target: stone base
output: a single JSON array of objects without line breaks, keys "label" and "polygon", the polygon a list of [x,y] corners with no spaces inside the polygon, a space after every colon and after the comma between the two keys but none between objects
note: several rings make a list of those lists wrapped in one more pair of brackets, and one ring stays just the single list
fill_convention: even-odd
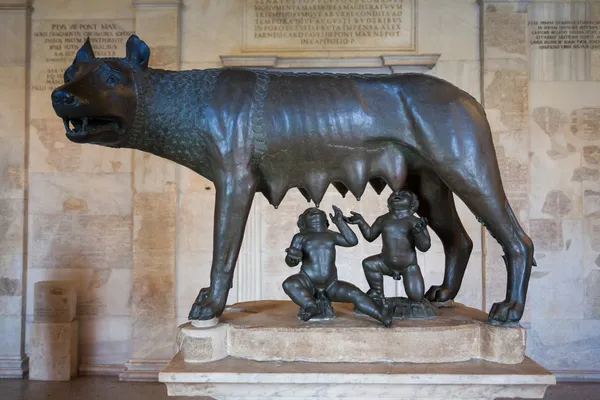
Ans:
[{"label": "stone base", "polygon": [[235,304],[224,312],[217,326],[205,328],[195,328],[189,323],[179,327],[177,341],[179,349],[186,362],[208,362],[230,357],[259,361],[299,361],[323,363],[350,362],[400,362],[423,363],[457,362],[478,359],[508,364],[517,364],[523,361],[525,352],[525,332],[523,328],[494,326],[487,324],[487,313],[458,304],[454,307],[442,308],[435,319],[395,319],[392,328],[385,328],[377,321],[369,317],[354,315],[352,304],[332,303],[337,317],[328,321],[300,321],[296,316],[298,307],[290,301],[259,301]]},{"label": "stone base", "polygon": [[125,363],[125,369],[119,375],[119,381],[142,381],[153,382],[157,381],[158,373],[164,368],[168,361],[169,360],[157,359],[153,360],[151,359],[137,360],[133,359]]},{"label": "stone base", "polygon": [[66,323],[35,322],[31,324],[29,380],[56,381],[68,381],[77,375],[78,357],[78,320]]},{"label": "stone base", "polygon": [[455,363],[420,364],[400,363],[371,363],[367,364],[351,363],[260,362],[229,357],[222,360],[205,363],[186,363],[179,352],[174,358],[159,374],[159,381],[166,384],[169,396],[206,396],[219,400],[263,400],[272,398],[296,400],[359,399],[492,399],[503,397],[543,398],[546,388],[556,382],[552,374],[528,358],[518,364],[506,365],[477,360]]}]

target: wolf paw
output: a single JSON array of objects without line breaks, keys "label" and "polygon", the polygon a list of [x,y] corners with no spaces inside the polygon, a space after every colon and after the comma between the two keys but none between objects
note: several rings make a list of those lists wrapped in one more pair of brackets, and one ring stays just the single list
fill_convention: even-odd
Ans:
[{"label": "wolf paw", "polygon": [[425,296],[429,301],[434,302],[445,302],[454,299],[456,294],[451,290],[443,285],[438,286],[434,285],[426,292]]},{"label": "wolf paw", "polygon": [[199,292],[195,301],[195,303],[201,304],[203,302],[207,299],[211,288],[207,287],[206,288],[202,288]]},{"label": "wolf paw", "polygon": [[211,301],[206,301],[200,304],[196,303],[193,304],[189,313],[188,318],[190,320],[209,320],[216,317],[220,316],[222,311],[219,306]]},{"label": "wolf paw", "polygon": [[501,324],[505,325],[518,323],[522,316],[524,308],[523,305],[516,301],[508,301],[504,300],[506,301],[495,303],[493,304],[490,310],[488,318],[489,323],[496,324]]}]

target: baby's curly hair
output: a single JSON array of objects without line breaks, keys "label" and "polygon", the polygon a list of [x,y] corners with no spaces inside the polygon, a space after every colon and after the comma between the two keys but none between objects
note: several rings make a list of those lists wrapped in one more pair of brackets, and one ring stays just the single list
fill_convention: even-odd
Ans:
[{"label": "baby's curly hair", "polygon": [[305,218],[308,213],[315,210],[324,215],[325,219],[325,223],[327,228],[329,227],[329,222],[326,213],[320,209],[315,207],[311,207],[307,209],[298,217],[297,224],[298,227],[301,232],[305,229],[306,229],[306,223]]},{"label": "baby's curly hair", "polygon": [[416,213],[419,207],[419,202],[418,198],[415,193],[412,192],[408,190],[403,189],[396,191],[392,192],[388,198],[387,203],[388,201],[388,206],[389,208],[389,203],[390,201],[396,194],[407,193],[411,196],[412,200],[410,209],[409,209],[411,213]]}]

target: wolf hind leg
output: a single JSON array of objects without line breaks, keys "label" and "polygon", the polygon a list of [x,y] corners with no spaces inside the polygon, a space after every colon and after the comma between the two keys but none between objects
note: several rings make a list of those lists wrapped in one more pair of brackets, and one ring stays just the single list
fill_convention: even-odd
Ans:
[{"label": "wolf hind leg", "polygon": [[508,279],[506,297],[503,302],[495,303],[491,308],[489,314],[489,322],[507,323],[519,321],[523,314],[533,259],[533,244],[531,240],[519,224],[505,195],[495,157],[477,159],[478,165],[476,169],[467,171],[463,168],[447,168],[439,177],[448,183],[449,188],[462,199],[467,206],[484,225],[501,245],[505,253]]},{"label": "wolf hind leg", "polygon": [[430,287],[426,294],[427,299],[434,302],[444,302],[455,299],[460,289],[468,262],[473,248],[473,243],[462,223],[457,212],[453,194],[445,183],[436,175],[432,173],[423,173],[409,180],[409,188],[419,197],[419,205],[418,214],[428,220],[429,225],[442,242],[445,255],[445,269],[443,283],[439,285],[434,285]]}]

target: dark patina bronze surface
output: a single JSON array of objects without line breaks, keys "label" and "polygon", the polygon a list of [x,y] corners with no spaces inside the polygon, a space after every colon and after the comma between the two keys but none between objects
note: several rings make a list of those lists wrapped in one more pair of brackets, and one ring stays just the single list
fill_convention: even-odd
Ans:
[{"label": "dark patina bronze surface", "polygon": [[[372,226],[367,223],[361,214],[353,212],[351,217],[343,217],[346,222],[358,225],[362,234],[367,241],[371,242],[382,236],[382,249],[381,253],[367,258],[362,262],[364,273],[370,288],[367,294],[379,304],[385,304],[394,310],[394,316],[400,318],[418,318],[435,316],[438,312],[435,306],[425,299],[424,282],[421,270],[418,264],[416,249],[422,252],[428,251],[431,246],[431,240],[427,228],[427,220],[414,215],[419,208],[419,201],[415,194],[407,190],[399,190],[391,193],[387,201],[389,211],[375,220]],[[389,276],[398,281],[402,280],[408,298],[385,298],[383,280],[384,276]]]},{"label": "dark patina bronze surface", "polygon": [[391,326],[391,317],[383,303],[378,303],[353,284],[338,279],[336,263],[336,246],[351,247],[358,245],[358,240],[355,234],[349,226],[339,208],[334,206],[334,214],[330,216],[340,233],[328,229],[327,215],[321,210],[315,207],[309,208],[299,217],[297,226],[301,230],[293,237],[290,247],[286,249],[287,256],[285,260],[289,267],[294,267],[302,263],[300,271],[286,279],[283,284],[284,292],[300,307],[299,318],[305,321],[315,318],[334,318],[334,313],[331,306],[331,302],[339,302],[352,303],[356,311],[376,319],[388,327]]},{"label": "dark patina bronze surface", "polygon": [[431,287],[425,296],[432,301],[448,301],[457,295],[473,245],[457,215],[452,193],[460,197],[500,243],[506,254],[508,277],[506,298],[491,307],[489,320],[503,322],[517,321],[522,317],[533,258],[533,244],[519,224],[504,194],[491,134],[484,110],[473,97],[444,80],[421,74],[374,75],[273,73],[267,71],[230,68],[186,71],[167,71],[149,68],[150,49],[136,35],[127,41],[126,57],[122,59],[95,58],[90,42],[85,43],[65,73],[65,84],[51,93],[55,112],[64,120],[68,138],[75,142],[139,149],[172,160],[193,170],[214,182],[216,190],[214,245],[210,287],[201,290],[190,312],[191,319],[209,319],[221,314],[225,306],[248,215],[255,193],[260,192],[276,207],[290,188],[298,188],[306,198],[318,204],[331,183],[344,195],[348,192],[359,198],[370,183],[379,194],[387,184],[395,191],[405,187],[416,193],[420,201],[418,214],[426,219],[445,247],[446,267],[443,285]]}]

